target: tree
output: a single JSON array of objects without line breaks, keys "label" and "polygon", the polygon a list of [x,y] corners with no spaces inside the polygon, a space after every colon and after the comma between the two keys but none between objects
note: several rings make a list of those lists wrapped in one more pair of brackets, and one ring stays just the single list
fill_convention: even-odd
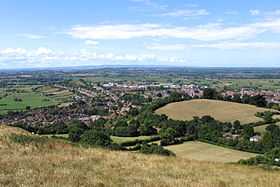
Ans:
[{"label": "tree", "polygon": [[273,147],[273,141],[272,136],[270,132],[266,132],[263,137],[262,142],[262,144],[265,150],[268,151],[272,149]]},{"label": "tree", "polygon": [[254,130],[252,126],[248,125],[244,125],[243,130],[243,134],[242,132],[243,137],[245,140],[249,140],[250,138],[250,137],[254,136]]},{"label": "tree", "polygon": [[161,129],[159,133],[162,140],[163,139],[170,140],[174,140],[176,135],[176,130],[175,130],[172,128],[164,128],[162,129]]},{"label": "tree", "polygon": [[112,143],[112,141],[109,135],[105,132],[101,130],[97,130],[93,129],[93,130],[86,131],[81,137],[81,142],[88,145],[96,146],[107,147],[111,145]]},{"label": "tree", "polygon": [[237,134],[239,134],[242,128],[241,124],[239,120],[235,120],[237,121],[234,121],[233,126],[233,132]]},{"label": "tree", "polygon": [[216,99],[217,97],[217,93],[215,89],[210,88],[206,88],[205,90],[204,88],[203,94],[203,98],[206,99]]},{"label": "tree", "polygon": [[144,125],[140,125],[139,129],[140,135],[147,136],[148,136],[152,135],[157,134],[157,130],[155,128],[154,129],[152,125],[146,124],[142,124]]},{"label": "tree", "polygon": [[69,128],[69,134],[68,132],[69,138],[69,140],[73,142],[79,142],[83,133],[84,133],[84,130],[83,129],[76,126],[73,126]]}]

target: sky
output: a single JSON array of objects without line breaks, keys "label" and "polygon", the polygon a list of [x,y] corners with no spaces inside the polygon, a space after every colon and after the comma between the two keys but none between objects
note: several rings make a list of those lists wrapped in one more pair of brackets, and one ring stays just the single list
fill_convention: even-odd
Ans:
[{"label": "sky", "polygon": [[280,67],[280,0],[236,0],[232,1],[218,0],[97,0],[46,0],[42,1],[34,0],[0,0],[0,69],[46,67],[113,65],[158,65],[204,67]]}]

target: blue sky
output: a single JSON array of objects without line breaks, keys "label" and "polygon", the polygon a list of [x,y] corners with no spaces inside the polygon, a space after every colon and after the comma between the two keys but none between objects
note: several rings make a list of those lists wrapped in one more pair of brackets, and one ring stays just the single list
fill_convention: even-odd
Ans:
[{"label": "blue sky", "polygon": [[93,65],[163,65],[217,67],[280,67],[280,1],[244,0],[227,1],[217,0],[141,0],[104,0],[100,1],[86,0],[46,0],[42,1],[34,0],[1,0],[0,7],[0,69],[30,67],[51,67]]}]

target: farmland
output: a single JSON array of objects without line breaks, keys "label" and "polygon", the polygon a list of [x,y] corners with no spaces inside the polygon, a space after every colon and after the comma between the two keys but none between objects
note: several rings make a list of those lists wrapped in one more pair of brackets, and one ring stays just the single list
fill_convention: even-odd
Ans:
[{"label": "farmland", "polygon": [[29,85],[31,86],[19,86],[7,89],[1,89],[0,92],[1,92],[0,97],[0,114],[5,114],[10,111],[23,111],[27,109],[27,107],[30,107],[30,109],[50,106],[57,105],[62,103],[69,102],[71,99],[72,93],[65,90],[59,90],[53,87],[47,86],[38,87],[33,86]]},{"label": "farmland", "polygon": [[225,122],[232,122],[238,119],[242,123],[248,123],[261,121],[261,119],[255,116],[256,113],[266,111],[267,109],[255,107],[256,106],[235,103],[223,101],[209,100],[201,99],[196,100],[186,101],[176,103],[172,103],[165,106],[157,110],[156,113],[161,114],[165,114],[173,119],[180,120],[191,120],[195,116],[201,117],[205,115],[209,115],[213,117],[218,120]]},{"label": "farmland", "polygon": [[177,157],[190,159],[191,160],[204,161],[221,162],[225,163],[230,162],[236,162],[240,160],[241,159],[247,159],[256,156],[256,154],[239,151],[221,147],[219,146],[209,144],[200,142],[185,142],[187,143],[177,145],[167,146],[166,148],[174,152],[175,153]]}]

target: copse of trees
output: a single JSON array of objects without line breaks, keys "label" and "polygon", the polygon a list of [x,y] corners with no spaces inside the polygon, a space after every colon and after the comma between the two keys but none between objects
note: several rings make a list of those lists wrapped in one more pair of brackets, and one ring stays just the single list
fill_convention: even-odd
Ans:
[{"label": "copse of trees", "polygon": [[81,136],[81,140],[80,140],[82,144],[93,146],[104,147],[109,147],[112,143],[112,141],[109,134],[104,131],[95,129],[90,129],[92,130],[85,131],[85,133]]}]

